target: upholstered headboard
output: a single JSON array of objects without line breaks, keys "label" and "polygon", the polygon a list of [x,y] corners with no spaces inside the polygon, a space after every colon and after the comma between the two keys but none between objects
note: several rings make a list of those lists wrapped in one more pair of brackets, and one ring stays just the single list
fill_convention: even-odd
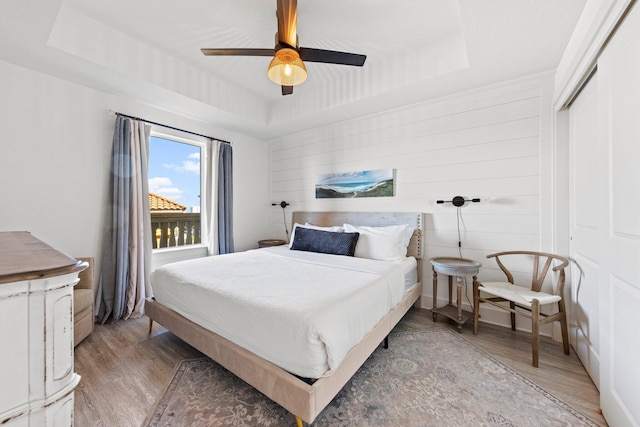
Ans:
[{"label": "upholstered headboard", "polygon": [[422,240],[423,232],[423,213],[409,212],[330,212],[308,211],[297,211],[292,213],[292,228],[295,223],[303,224],[307,222],[319,226],[329,226],[342,225],[346,223],[358,226],[377,226],[400,225],[406,224],[411,226],[415,229],[406,254],[421,260],[423,252],[423,244]]}]

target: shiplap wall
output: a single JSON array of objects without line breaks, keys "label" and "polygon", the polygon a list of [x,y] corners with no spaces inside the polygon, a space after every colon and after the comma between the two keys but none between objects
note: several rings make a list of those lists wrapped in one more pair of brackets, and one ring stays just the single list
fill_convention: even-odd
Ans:
[{"label": "shiplap wall", "polygon": [[[547,121],[550,116],[550,75],[544,74],[479,89],[443,99],[423,102],[278,138],[271,141],[272,202],[288,201],[287,220],[291,210],[384,211],[425,211],[426,244],[423,268],[423,307],[432,305],[430,257],[459,255],[457,210],[450,204],[435,204],[438,199],[450,200],[457,195],[482,198],[480,203],[467,204],[459,210],[462,257],[476,259],[484,264],[480,275],[486,279],[500,277],[501,273],[484,258],[491,252],[516,249],[539,250],[548,239],[543,228],[548,217],[548,188],[544,188],[550,168],[544,153],[550,152],[551,138]],[[396,195],[390,198],[316,199],[314,186],[318,175],[324,174],[389,168],[395,170]],[[282,210],[278,205],[272,209],[272,235],[284,238]],[[438,297],[444,302],[447,295],[443,280]],[[469,283],[468,295],[467,306],[472,296]],[[507,317],[498,317],[494,321],[501,323]]]}]

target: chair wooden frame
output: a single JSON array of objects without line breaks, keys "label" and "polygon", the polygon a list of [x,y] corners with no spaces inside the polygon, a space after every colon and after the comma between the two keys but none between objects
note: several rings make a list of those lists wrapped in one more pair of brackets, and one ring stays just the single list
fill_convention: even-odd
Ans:
[{"label": "chair wooden frame", "polygon": [[[561,329],[564,354],[570,354],[565,304],[564,299],[565,269],[568,265],[568,260],[558,255],[548,253],[531,251],[507,251],[487,255],[487,258],[495,258],[498,265],[505,274],[509,283],[515,286],[513,275],[504,265],[500,257],[515,255],[526,255],[533,256],[533,276],[529,291],[540,292],[550,267],[554,272],[558,272],[558,279],[553,294],[541,293],[541,296],[555,295],[560,298],[557,302],[557,312],[552,314],[541,313],[540,306],[554,303],[541,304],[540,299],[532,298],[530,307],[519,304],[509,299],[499,296],[482,297],[483,286],[482,282],[474,282],[473,290],[474,306],[474,313],[473,330],[474,334],[478,334],[479,303],[488,303],[510,312],[512,330],[516,331],[516,314],[532,319],[532,363],[534,367],[538,367],[539,351],[539,334],[540,326],[558,320],[561,324]],[[557,266],[551,267],[554,261],[559,262]],[[502,304],[509,301],[509,307]],[[523,287],[517,287],[524,290],[528,290]]]}]

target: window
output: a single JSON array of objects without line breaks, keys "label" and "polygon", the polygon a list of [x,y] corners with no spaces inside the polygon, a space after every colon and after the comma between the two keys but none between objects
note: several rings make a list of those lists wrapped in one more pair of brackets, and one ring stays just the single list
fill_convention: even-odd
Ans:
[{"label": "window", "polygon": [[201,198],[203,182],[202,178],[201,159],[206,148],[205,142],[152,132],[149,151],[149,196],[153,249],[180,247],[204,243],[201,224]]}]

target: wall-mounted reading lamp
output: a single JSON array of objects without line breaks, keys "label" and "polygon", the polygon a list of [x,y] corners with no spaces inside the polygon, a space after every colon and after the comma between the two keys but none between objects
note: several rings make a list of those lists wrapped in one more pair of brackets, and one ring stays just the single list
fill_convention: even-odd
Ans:
[{"label": "wall-mounted reading lamp", "polygon": [[455,206],[458,207],[462,207],[465,203],[466,202],[472,202],[476,203],[481,201],[481,199],[479,198],[465,199],[464,197],[460,196],[456,196],[451,200],[446,201],[444,200],[437,200],[436,203],[438,204],[451,203]]},{"label": "wall-mounted reading lamp", "polygon": [[449,200],[437,200],[436,202],[437,204],[452,203],[457,209],[457,221],[458,241],[458,245],[460,257],[462,258],[461,247],[461,238],[460,225],[461,217],[460,208],[464,206],[466,202],[478,203],[482,199],[478,198],[467,199],[462,196],[456,196]]},{"label": "wall-mounted reading lamp", "polygon": [[283,216],[283,222],[287,239],[287,244],[289,241],[289,234],[287,225],[286,221],[285,208],[290,205],[289,203],[285,201],[281,201],[280,203],[272,203],[272,206],[276,206],[278,205],[282,208]]}]

